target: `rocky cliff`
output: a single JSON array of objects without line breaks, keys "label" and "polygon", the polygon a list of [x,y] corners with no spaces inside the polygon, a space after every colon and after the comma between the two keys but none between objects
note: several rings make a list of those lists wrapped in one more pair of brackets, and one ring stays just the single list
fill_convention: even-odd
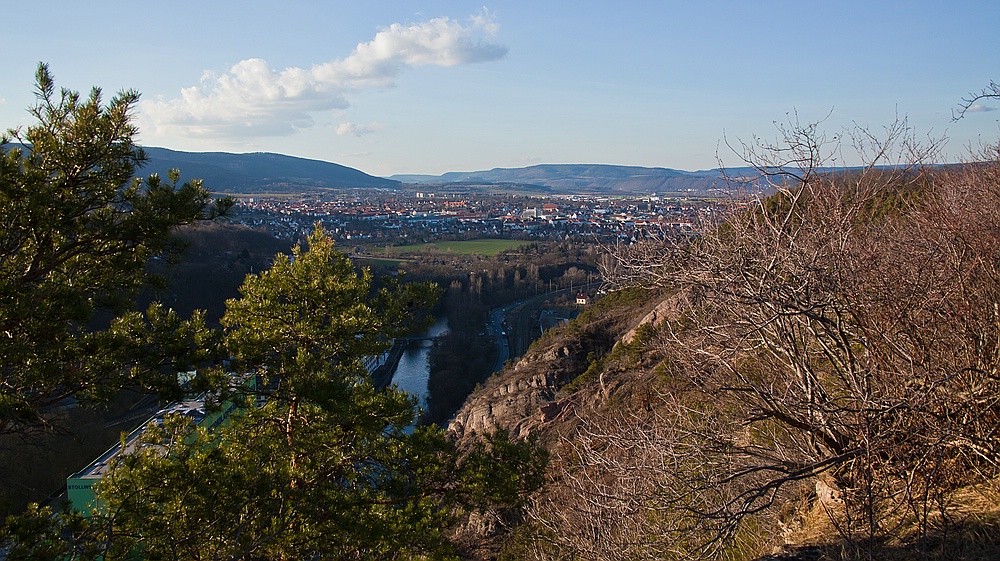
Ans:
[{"label": "rocky cliff", "polygon": [[[580,315],[569,327],[552,330],[536,341],[525,355],[512,366],[496,374],[470,396],[449,425],[449,430],[460,438],[471,437],[501,428],[508,430],[514,437],[526,437],[554,421],[566,418],[588,400],[609,396],[609,379],[598,373],[607,367],[601,362],[623,338],[631,340],[638,325],[655,320],[664,313],[663,298],[643,290],[634,290],[611,294]],[[604,390],[583,391],[591,382]],[[574,392],[563,391],[568,385]]]}]

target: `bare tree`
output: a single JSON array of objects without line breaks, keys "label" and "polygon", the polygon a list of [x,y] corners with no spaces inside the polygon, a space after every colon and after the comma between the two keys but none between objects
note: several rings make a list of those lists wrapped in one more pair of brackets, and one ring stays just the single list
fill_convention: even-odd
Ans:
[{"label": "bare tree", "polygon": [[[657,508],[691,515],[687,528],[697,551],[712,553],[716,544],[737,538],[746,518],[771,508],[782,494],[802,482],[821,477],[839,494],[843,506],[829,513],[844,537],[863,545],[897,533],[905,521],[916,520],[924,532],[957,487],[995,476],[1000,460],[1000,320],[1000,162],[995,149],[976,164],[951,173],[929,168],[938,145],[918,143],[903,119],[877,134],[863,128],[827,143],[814,126],[793,122],[779,129],[779,141],[741,144],[745,159],[759,171],[771,196],[752,193],[696,241],[628,249],[620,254],[616,269],[625,281],[637,276],[675,290],[679,314],[661,326],[661,349],[672,376],[685,379],[711,400],[711,413],[731,420],[714,426],[702,416],[682,434],[675,431],[649,447],[662,462],[678,456],[677,447],[685,444],[684,458],[697,458],[698,470],[676,472]],[[596,473],[614,473],[625,465],[607,457],[590,463],[593,438],[576,439],[577,466],[564,479],[590,491],[588,505],[609,504]],[[848,142],[866,163],[861,169],[833,171],[825,166]],[[633,432],[619,430],[625,443]],[[663,416],[651,426],[663,429]]]},{"label": "bare tree", "polygon": [[[752,493],[767,484],[763,473],[728,481],[733,457],[718,450],[729,436],[743,432],[738,420],[713,413],[702,394],[682,391],[656,393],[641,408],[624,407],[579,419],[580,427],[556,446],[550,469],[554,480],[545,493],[535,498],[530,516],[538,529],[537,558],[632,560],[715,558],[737,539],[751,542],[779,531],[772,522],[756,515],[764,509],[742,511],[739,521],[754,520],[758,533],[740,535],[736,516],[720,511],[719,505],[738,505],[741,493]],[[790,488],[768,490],[774,496],[788,496]],[[756,551],[760,544],[749,544]]]}]

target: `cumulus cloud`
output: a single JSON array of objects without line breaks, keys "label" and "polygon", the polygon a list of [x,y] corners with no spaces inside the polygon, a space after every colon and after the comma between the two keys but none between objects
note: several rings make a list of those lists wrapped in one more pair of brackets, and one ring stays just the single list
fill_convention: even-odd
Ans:
[{"label": "cumulus cloud", "polygon": [[[506,56],[507,47],[492,41],[499,29],[492,16],[484,11],[466,24],[444,17],[409,25],[395,23],[378,31],[371,41],[358,44],[349,56],[307,68],[294,67],[275,72],[263,59],[248,59],[241,61],[222,74],[205,72],[198,85],[182,89],[179,97],[143,102],[142,113],[157,131],[200,137],[237,137],[286,135],[315,124],[313,115],[318,112],[349,107],[348,96],[365,88],[394,86],[396,78],[408,68],[432,65],[451,66],[496,60]],[[337,127],[337,133],[359,135],[374,131],[373,127],[345,123]]]},{"label": "cumulus cloud", "polygon": [[995,107],[978,104],[974,104],[969,106],[966,112],[989,112],[997,110]]}]

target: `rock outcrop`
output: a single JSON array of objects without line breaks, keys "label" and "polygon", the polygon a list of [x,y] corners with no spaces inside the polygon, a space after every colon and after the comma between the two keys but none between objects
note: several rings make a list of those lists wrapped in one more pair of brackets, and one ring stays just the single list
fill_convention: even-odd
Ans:
[{"label": "rock outcrop", "polygon": [[488,380],[484,387],[472,394],[450,424],[449,429],[460,437],[491,432],[497,428],[506,428],[516,437],[525,437],[538,425],[546,419],[545,411],[553,412],[552,405],[559,389],[586,370],[586,361],[579,356],[579,350],[556,344],[539,352],[530,352],[513,367],[507,369]]},{"label": "rock outcrop", "polygon": [[510,367],[492,376],[484,385],[470,396],[449,425],[449,430],[460,438],[491,432],[498,428],[506,429],[515,437],[525,437],[544,424],[566,416],[569,410],[578,406],[580,398],[561,395],[560,390],[586,372],[592,363],[607,354],[623,337],[643,322],[653,321],[664,316],[660,298],[645,298],[635,306],[609,306],[605,309],[595,308],[593,313],[580,315],[569,327],[556,329],[536,341],[526,355]]}]

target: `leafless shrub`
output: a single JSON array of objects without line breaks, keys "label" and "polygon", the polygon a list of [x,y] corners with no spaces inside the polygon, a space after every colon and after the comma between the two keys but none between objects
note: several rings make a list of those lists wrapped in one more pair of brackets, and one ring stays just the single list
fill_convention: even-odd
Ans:
[{"label": "leafless shrub", "polygon": [[[703,411],[618,420],[618,426],[585,426],[563,459],[563,493],[580,497],[571,510],[540,504],[536,516],[564,546],[571,541],[588,557],[588,546],[630,558],[719,554],[719,545],[733,541],[749,518],[770,508],[789,488],[822,475],[837,492],[843,507],[829,511],[841,535],[872,555],[878,543],[914,522],[925,531],[932,512],[943,514],[955,488],[996,476],[1000,461],[1000,161],[994,148],[975,164],[945,171],[931,167],[938,145],[917,142],[904,120],[898,120],[879,134],[860,128],[846,138],[866,163],[861,169],[830,170],[826,166],[846,142],[840,138],[827,142],[813,125],[790,124],[779,128],[779,142],[741,144],[745,160],[759,170],[773,196],[751,195],[697,240],[623,250],[615,271],[676,290],[682,313],[663,326],[662,349],[672,375],[685,379],[710,400]],[[680,400],[675,411],[696,411]]]}]

